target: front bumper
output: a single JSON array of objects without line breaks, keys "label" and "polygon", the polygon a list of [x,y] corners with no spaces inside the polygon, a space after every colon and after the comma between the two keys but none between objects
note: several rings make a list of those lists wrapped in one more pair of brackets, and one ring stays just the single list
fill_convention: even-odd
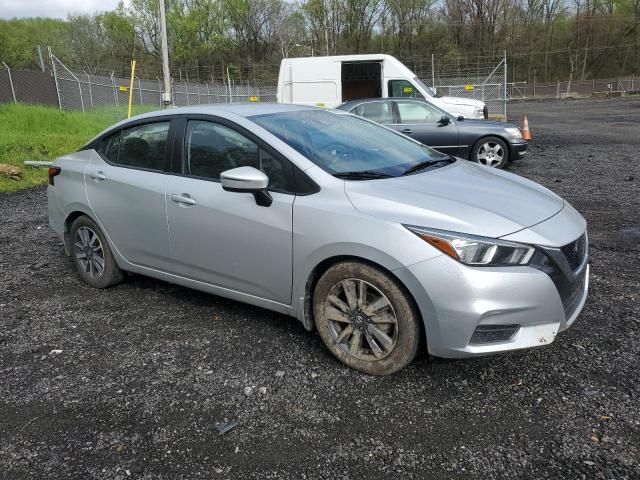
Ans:
[{"label": "front bumper", "polygon": [[[585,260],[581,274],[584,280],[573,294],[569,305],[562,297],[552,277],[539,269],[527,266],[519,267],[486,268],[468,267],[445,255],[401,269],[394,272],[410,289],[419,306],[425,326],[429,353],[435,356],[450,358],[460,358],[534,347],[552,343],[559,332],[567,329],[573,324],[583,307],[588,293],[589,267]],[[517,331],[507,338],[478,343],[473,333],[485,329],[490,329],[497,326],[517,326]]]},{"label": "front bumper", "polygon": [[526,155],[528,147],[528,142],[524,141],[519,142],[514,142],[510,143],[511,157],[512,160],[518,160],[524,158]]}]

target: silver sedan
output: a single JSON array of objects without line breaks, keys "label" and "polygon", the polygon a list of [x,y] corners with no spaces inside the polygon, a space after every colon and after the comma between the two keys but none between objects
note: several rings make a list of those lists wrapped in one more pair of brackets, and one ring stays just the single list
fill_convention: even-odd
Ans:
[{"label": "silver sedan", "polygon": [[512,174],[468,163],[442,154],[389,129],[352,115],[307,107],[262,104],[187,107],[151,113],[118,123],[97,136],[79,151],[57,159],[49,171],[48,203],[50,223],[76,264],[80,278],[93,287],[104,288],[121,281],[125,272],[138,273],[294,316],[309,330],[316,329],[329,350],[344,364],[370,374],[388,374],[406,366],[422,344],[436,357],[465,357],[549,344],[575,321],[587,297],[589,267],[586,222],[568,203],[542,186]]}]

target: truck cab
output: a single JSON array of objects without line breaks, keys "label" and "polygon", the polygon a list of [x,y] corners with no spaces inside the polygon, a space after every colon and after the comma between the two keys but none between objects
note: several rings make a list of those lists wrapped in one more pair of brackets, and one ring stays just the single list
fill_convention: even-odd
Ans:
[{"label": "truck cab", "polygon": [[474,99],[458,97],[440,97],[408,68],[393,56],[381,54],[286,58],[282,60],[279,73],[277,99],[279,103],[291,103],[334,108],[347,101],[368,98],[400,97],[421,99],[430,103],[456,117],[461,116],[472,119],[488,119],[488,110],[484,102]]}]

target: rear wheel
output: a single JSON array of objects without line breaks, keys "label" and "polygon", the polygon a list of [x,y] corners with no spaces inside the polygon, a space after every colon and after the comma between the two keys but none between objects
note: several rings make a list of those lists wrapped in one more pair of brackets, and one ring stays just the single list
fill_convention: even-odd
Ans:
[{"label": "rear wheel", "polygon": [[497,137],[486,137],[479,140],[472,149],[471,160],[483,165],[495,168],[504,168],[509,158],[509,151],[506,143],[501,139]]},{"label": "rear wheel", "polygon": [[94,288],[105,288],[120,282],[123,278],[123,274],[117,265],[107,242],[104,234],[95,222],[87,216],[80,216],[73,222],[70,230],[71,246],[71,253],[75,263],[78,274],[83,281]]},{"label": "rear wheel", "polygon": [[419,319],[408,295],[401,287],[396,280],[383,271],[364,263],[350,261],[336,264],[321,276],[314,290],[313,302],[315,323],[322,340],[329,349],[341,362],[350,367],[372,375],[386,375],[399,370],[412,361],[416,354],[420,339]]}]

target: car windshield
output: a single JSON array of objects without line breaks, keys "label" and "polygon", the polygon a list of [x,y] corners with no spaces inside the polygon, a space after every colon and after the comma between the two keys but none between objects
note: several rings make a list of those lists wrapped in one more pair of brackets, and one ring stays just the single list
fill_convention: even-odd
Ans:
[{"label": "car windshield", "polygon": [[449,157],[376,124],[351,115],[335,113],[318,109],[251,116],[251,120],[270,132],[329,173],[347,178],[348,175],[372,178],[394,177],[417,171],[428,166],[446,163]]},{"label": "car windshield", "polygon": [[434,97],[438,97],[438,96],[433,88],[425,84],[420,78],[416,77],[413,78],[414,82],[418,84],[429,96]]}]

